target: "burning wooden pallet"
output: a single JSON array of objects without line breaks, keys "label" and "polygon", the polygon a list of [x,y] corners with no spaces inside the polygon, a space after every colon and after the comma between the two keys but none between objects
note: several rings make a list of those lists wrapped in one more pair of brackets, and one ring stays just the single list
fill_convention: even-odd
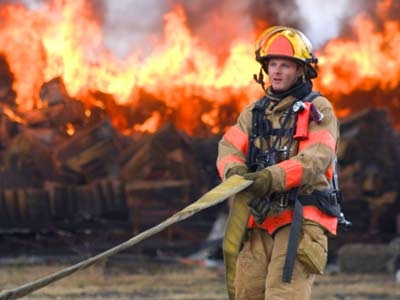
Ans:
[{"label": "burning wooden pallet", "polygon": [[[77,132],[70,136],[58,127],[54,128],[54,122],[49,123],[32,121],[23,125],[17,134],[13,136],[3,153],[4,168],[0,173],[8,180],[3,180],[0,185],[3,209],[3,228],[10,229],[18,227],[34,230],[54,227],[67,220],[70,227],[74,227],[73,223],[86,218],[94,220],[122,218],[136,232],[154,225],[172,214],[209,189],[211,180],[217,177],[215,167],[210,168],[205,161],[214,164],[217,151],[199,151],[201,143],[177,131],[170,123],[154,134],[131,138],[122,136],[106,117],[97,122],[88,122],[82,127],[76,127]],[[208,217],[207,223],[211,226],[213,214]],[[60,102],[53,99],[51,109]],[[185,230],[181,230],[180,235],[190,235]],[[24,193],[28,188],[36,193]],[[216,138],[212,147],[216,150]],[[215,173],[211,176],[207,170],[211,170]],[[22,213],[31,210],[33,214]],[[63,94],[52,93],[58,97]],[[211,154],[213,158],[205,158]],[[168,238],[172,238],[171,231]]]}]

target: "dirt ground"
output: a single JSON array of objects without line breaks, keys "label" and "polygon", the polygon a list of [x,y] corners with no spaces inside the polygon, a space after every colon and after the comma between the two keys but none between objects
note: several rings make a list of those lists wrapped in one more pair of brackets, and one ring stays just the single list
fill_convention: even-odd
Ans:
[{"label": "dirt ground", "polygon": [[[166,300],[227,300],[225,289],[223,269],[221,265],[210,267],[195,265],[185,265],[175,262],[155,261],[150,258],[135,256],[128,259],[113,259],[97,264],[54,283],[20,299],[35,299],[46,300],[63,299],[98,300],[103,299],[126,300],[130,299],[141,300],[159,299]],[[385,275],[329,273],[318,278],[314,286],[312,300],[337,300],[369,300],[373,299],[388,300],[400,299],[400,283],[396,283],[393,276]],[[44,263],[17,261],[10,263],[2,263],[0,267],[0,289],[10,289],[58,271],[72,264],[64,262],[54,263]]]}]

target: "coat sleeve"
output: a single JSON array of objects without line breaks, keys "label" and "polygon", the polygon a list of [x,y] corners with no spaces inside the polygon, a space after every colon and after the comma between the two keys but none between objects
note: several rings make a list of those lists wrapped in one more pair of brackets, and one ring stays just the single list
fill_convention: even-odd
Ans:
[{"label": "coat sleeve", "polygon": [[240,114],[237,120],[237,123],[228,129],[219,142],[218,146],[217,169],[219,174],[222,179],[225,179],[226,174],[229,169],[236,165],[245,165],[249,146],[249,135],[251,131],[252,108],[255,104],[251,104],[246,107]]},{"label": "coat sleeve", "polygon": [[286,191],[292,188],[299,187],[302,194],[309,194],[314,190],[323,190],[328,188],[333,175],[334,162],[336,155],[336,150],[339,137],[339,124],[333,108],[331,104],[326,98],[319,96],[312,103],[323,115],[322,121],[318,124],[314,121],[310,121],[308,129],[308,133],[307,137],[298,141],[298,149],[297,153],[289,159],[272,166],[268,167],[272,174],[273,180],[271,192],[279,192]]}]

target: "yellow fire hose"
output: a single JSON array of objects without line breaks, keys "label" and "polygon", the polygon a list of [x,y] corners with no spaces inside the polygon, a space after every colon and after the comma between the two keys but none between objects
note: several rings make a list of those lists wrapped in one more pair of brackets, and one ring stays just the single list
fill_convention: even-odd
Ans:
[{"label": "yellow fire hose", "polygon": [[102,260],[129,248],[143,240],[163,230],[173,224],[184,220],[201,211],[224,201],[233,195],[243,190],[250,185],[253,181],[246,180],[238,175],[233,175],[205,194],[196,201],[170,217],[161,223],[108,250],[88,259],[54,273],[42,278],[13,289],[4,290],[0,292],[0,300],[7,300],[18,299],[31,293],[52,283],[68,276],[79,270],[83,270],[96,263]]},{"label": "yellow fire hose", "polygon": [[229,298],[231,300],[235,299],[234,281],[236,274],[236,261],[242,246],[243,238],[245,234],[247,223],[250,213],[247,203],[251,196],[248,191],[242,191],[237,193],[231,207],[226,225],[226,230],[223,242],[223,250],[225,270],[226,285]]}]

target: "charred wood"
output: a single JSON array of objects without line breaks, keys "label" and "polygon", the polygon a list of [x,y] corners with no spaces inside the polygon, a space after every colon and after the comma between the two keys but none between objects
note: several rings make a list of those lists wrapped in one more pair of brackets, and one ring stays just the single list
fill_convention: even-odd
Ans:
[{"label": "charred wood", "polygon": [[[193,153],[195,152],[189,141],[170,124],[168,124],[152,136],[143,139],[136,142],[138,146],[136,151],[128,162],[124,165],[119,174],[118,178],[128,184],[138,180],[157,180],[161,181],[178,180],[188,180],[191,182],[190,189],[190,195],[195,196],[200,194],[204,185],[205,179],[200,171],[202,162],[198,161]],[[188,198],[180,200],[187,203]]]},{"label": "charred wood", "polygon": [[11,139],[17,134],[19,129],[19,125],[17,121],[11,119],[7,114],[11,110],[6,106],[1,106],[0,104],[0,151],[6,148],[10,142]]},{"label": "charred wood", "polygon": [[0,205],[1,209],[0,214],[1,223],[3,228],[11,227],[15,226],[28,228],[34,231],[50,224],[51,217],[50,212],[49,201],[47,192],[41,189],[31,188],[23,188],[18,189],[0,189]]},{"label": "charred wood", "polygon": [[120,152],[120,145],[117,134],[110,122],[106,119],[99,123],[79,131],[74,136],[57,146],[53,153],[53,159],[56,165],[60,168],[64,167],[82,175],[86,181],[102,178],[108,178],[116,176],[119,170],[117,162],[117,158]]},{"label": "charred wood", "polygon": [[[5,178],[0,185],[0,187],[5,187],[30,186],[32,187],[41,185],[42,180],[53,176],[54,172],[53,164],[51,160],[51,151],[50,146],[45,143],[36,136],[30,132],[22,131],[10,141],[8,146],[5,150],[3,156],[3,176],[7,173],[15,173],[14,178],[24,178],[23,183],[10,181],[9,178]],[[8,184],[4,182],[8,180]]]},{"label": "charred wood", "polygon": [[[353,232],[372,233],[382,232],[386,230],[381,227],[381,221],[388,207],[400,207],[399,186],[397,180],[400,174],[400,138],[399,133],[395,130],[389,114],[385,109],[368,109],[341,120],[341,140],[338,151],[339,159],[339,171],[340,185],[344,198],[342,205],[344,212],[348,212],[349,218],[354,224]],[[386,222],[395,224],[396,216],[392,214]]]},{"label": "charred wood", "polygon": [[12,107],[14,107],[15,106],[16,94],[15,90],[13,88],[14,76],[11,71],[9,67],[9,65],[6,59],[3,55],[0,55],[0,103],[6,104]]}]

